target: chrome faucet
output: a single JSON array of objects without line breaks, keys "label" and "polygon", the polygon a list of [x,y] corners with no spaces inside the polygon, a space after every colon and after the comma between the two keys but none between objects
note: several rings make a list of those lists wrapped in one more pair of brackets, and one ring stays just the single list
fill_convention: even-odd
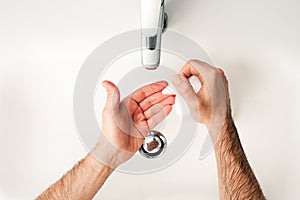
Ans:
[{"label": "chrome faucet", "polygon": [[142,48],[141,53],[142,51],[142,65],[147,69],[151,70],[156,69],[159,65],[160,61],[161,47],[161,38],[162,34],[167,27],[168,16],[165,12],[164,3],[166,2],[163,0],[141,0],[141,16]]}]

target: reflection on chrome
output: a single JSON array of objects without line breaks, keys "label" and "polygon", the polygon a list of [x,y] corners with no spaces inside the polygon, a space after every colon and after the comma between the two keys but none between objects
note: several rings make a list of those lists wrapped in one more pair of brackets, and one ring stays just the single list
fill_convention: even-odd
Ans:
[{"label": "reflection on chrome", "polygon": [[161,37],[163,33],[167,26],[167,15],[164,8],[164,0],[141,0],[141,11],[142,45],[142,65],[147,69],[151,70],[156,69],[159,65],[160,61],[161,47]]},{"label": "reflection on chrome", "polygon": [[165,151],[167,146],[167,142],[166,139],[163,134],[157,131],[152,130],[152,131],[149,132],[144,141],[142,145],[139,150],[139,151],[141,154],[143,156],[150,159],[156,158],[162,155]]}]

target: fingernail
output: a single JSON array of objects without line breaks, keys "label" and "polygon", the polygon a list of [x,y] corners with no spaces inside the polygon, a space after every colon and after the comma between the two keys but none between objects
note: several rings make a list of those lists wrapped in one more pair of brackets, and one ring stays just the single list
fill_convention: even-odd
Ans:
[{"label": "fingernail", "polygon": [[175,84],[178,84],[184,79],[178,74],[176,75],[172,78],[172,82]]}]

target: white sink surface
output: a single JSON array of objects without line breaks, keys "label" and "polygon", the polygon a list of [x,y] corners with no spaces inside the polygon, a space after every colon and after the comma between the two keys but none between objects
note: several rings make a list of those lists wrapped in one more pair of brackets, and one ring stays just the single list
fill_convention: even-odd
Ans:
[{"label": "white sink surface", "polygon": [[[77,75],[84,61],[97,46],[117,34],[139,28],[139,0],[105,1],[72,1],[68,0],[56,1],[1,1],[0,16],[0,138],[0,199],[33,199],[59,178],[86,154],[77,133],[73,118],[73,91]],[[169,15],[169,29],[182,33],[203,47],[218,66],[223,68],[228,77],[234,117],[244,149],[268,199],[295,199],[299,196],[300,162],[300,125],[299,121],[300,103],[300,44],[299,1],[236,1],[167,0],[166,8]],[[113,200],[118,199],[146,200],[173,199],[218,199],[218,191],[216,169],[213,153],[204,160],[198,160],[200,148],[207,133],[205,127],[199,125],[199,134],[185,155],[170,167],[151,174],[135,175],[116,172],[111,176],[95,199]],[[112,67],[118,68],[118,74],[107,71],[105,78],[116,81],[132,67],[138,66],[138,52],[133,52],[114,62]],[[165,122],[167,137],[170,142],[174,141],[177,126],[169,126],[180,118],[180,105],[178,105],[179,112],[175,110]],[[178,71],[185,61],[175,56],[163,53],[162,62]],[[97,87],[95,101],[100,103],[94,107],[100,124],[105,94],[102,87]]]}]

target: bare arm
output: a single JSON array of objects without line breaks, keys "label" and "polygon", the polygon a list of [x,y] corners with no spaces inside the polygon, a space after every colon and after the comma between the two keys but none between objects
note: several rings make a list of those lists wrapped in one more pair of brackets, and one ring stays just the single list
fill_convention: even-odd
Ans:
[{"label": "bare arm", "polygon": [[226,120],[225,125],[214,146],[218,172],[219,189],[220,195],[220,199],[249,199],[264,200],[265,198],[258,182],[249,164],[244,152],[238,136],[237,130],[233,121],[230,114]]},{"label": "bare arm", "polygon": [[105,181],[114,170],[102,164],[96,160],[93,156],[89,154],[61,179],[56,183],[49,188],[42,194],[36,199],[41,200],[55,199],[59,200],[64,199],[81,200],[85,200],[92,199],[104,183]]},{"label": "bare arm", "polygon": [[[237,131],[231,116],[230,102],[229,98],[228,83],[224,73],[222,70],[211,66],[203,62],[195,60],[191,60],[182,68],[179,74],[173,80],[174,86],[187,103],[190,109],[192,116],[199,122],[205,124],[208,129],[213,142],[215,152],[218,171],[218,178],[220,194],[220,199],[224,200],[231,199],[252,199],[263,200],[265,198],[257,180],[248,162],[239,139]],[[202,87],[198,92],[195,92],[188,80],[192,76],[196,76],[201,83]]]}]

